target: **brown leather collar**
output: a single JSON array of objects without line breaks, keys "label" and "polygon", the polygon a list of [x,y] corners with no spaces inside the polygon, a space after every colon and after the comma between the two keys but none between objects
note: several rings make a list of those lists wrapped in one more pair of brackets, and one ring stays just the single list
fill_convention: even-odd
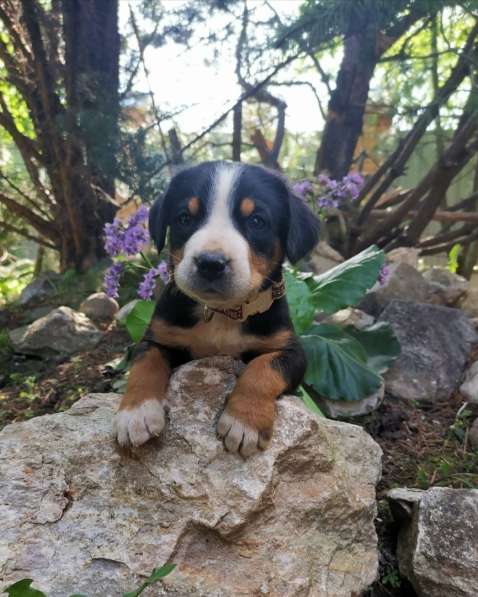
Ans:
[{"label": "brown leather collar", "polygon": [[[233,308],[225,309],[211,307],[203,303],[203,318],[205,322],[209,322],[213,317],[216,312],[236,321],[244,321],[251,316],[268,311],[274,302],[284,296],[286,292],[285,283],[282,275],[278,282],[274,282],[270,287],[259,293],[257,297],[250,301],[247,301]],[[174,282],[174,266],[170,263],[168,267],[169,278],[169,282]]]}]

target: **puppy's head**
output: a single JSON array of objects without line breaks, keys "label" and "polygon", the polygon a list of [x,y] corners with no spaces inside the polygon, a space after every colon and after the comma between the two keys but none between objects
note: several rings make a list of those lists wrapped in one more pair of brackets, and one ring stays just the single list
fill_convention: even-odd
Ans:
[{"label": "puppy's head", "polygon": [[164,196],[155,203],[150,213],[150,231],[159,251],[164,247],[168,226],[170,230],[170,247],[177,286],[186,294],[213,307],[236,305],[255,296],[279,269],[286,256],[293,264],[308,253],[318,241],[319,222],[303,201],[292,194],[283,180],[275,174],[261,167],[227,162],[208,162],[182,171],[173,178]]}]

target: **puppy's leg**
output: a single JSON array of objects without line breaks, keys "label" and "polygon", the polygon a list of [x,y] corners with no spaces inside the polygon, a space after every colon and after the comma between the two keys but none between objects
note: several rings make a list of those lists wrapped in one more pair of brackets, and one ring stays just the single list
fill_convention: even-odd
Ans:
[{"label": "puppy's leg", "polygon": [[166,350],[155,345],[143,342],[138,347],[130,373],[126,392],[122,399],[114,420],[114,434],[120,446],[140,446],[151,438],[159,435],[165,424],[164,402],[171,369],[165,354]]},{"label": "puppy's leg", "polygon": [[232,452],[237,452],[246,457],[266,448],[272,437],[276,406],[276,399],[286,391],[293,391],[302,380],[306,365],[305,356],[298,340],[294,339],[285,350],[264,354],[253,359],[244,370],[228,400],[226,407],[219,420],[217,428],[219,436],[223,438],[226,449]]}]

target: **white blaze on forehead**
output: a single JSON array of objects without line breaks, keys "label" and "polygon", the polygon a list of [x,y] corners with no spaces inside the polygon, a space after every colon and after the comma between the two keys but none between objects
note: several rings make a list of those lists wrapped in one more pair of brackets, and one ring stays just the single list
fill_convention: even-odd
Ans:
[{"label": "white blaze on forehead", "polygon": [[176,281],[182,290],[187,290],[188,281],[195,273],[194,257],[203,252],[216,251],[223,253],[230,262],[231,276],[231,289],[234,294],[242,297],[247,296],[251,289],[251,274],[249,260],[249,247],[247,241],[240,233],[234,225],[232,218],[232,201],[241,170],[241,166],[236,164],[219,164],[214,172],[208,204],[208,215],[205,223],[198,231],[194,233],[184,246],[184,256],[177,270]]}]

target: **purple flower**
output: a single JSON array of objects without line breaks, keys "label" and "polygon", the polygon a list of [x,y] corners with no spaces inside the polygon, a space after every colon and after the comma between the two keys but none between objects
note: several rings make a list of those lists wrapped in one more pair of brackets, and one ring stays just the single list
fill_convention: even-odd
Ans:
[{"label": "purple flower", "polygon": [[106,271],[104,279],[104,288],[107,295],[112,298],[118,298],[118,291],[120,278],[124,270],[124,263],[116,262]]},{"label": "purple flower", "polygon": [[328,186],[329,183],[331,179],[327,176],[323,174],[320,174],[318,177],[318,182],[323,186]]},{"label": "purple flower", "polygon": [[300,197],[304,197],[307,192],[311,192],[313,189],[312,183],[308,180],[304,180],[294,184],[292,188],[293,192],[300,196]]},{"label": "purple flower", "polygon": [[146,224],[149,210],[146,206],[142,205],[138,209],[128,220],[125,226],[117,217],[112,223],[106,224],[104,228],[105,236],[105,249],[108,255],[114,257],[122,254],[133,255],[139,252],[146,246],[149,241],[149,233]]},{"label": "purple flower", "polygon": [[153,295],[156,284],[156,278],[159,276],[165,284],[169,280],[168,268],[166,262],[162,261],[155,267],[150,269],[145,275],[138,289],[138,296],[142,299],[146,300],[150,299]]},{"label": "purple flower", "polygon": [[384,287],[387,282],[391,272],[390,271],[390,267],[386,264],[384,264],[380,270],[378,278],[379,285]]}]

